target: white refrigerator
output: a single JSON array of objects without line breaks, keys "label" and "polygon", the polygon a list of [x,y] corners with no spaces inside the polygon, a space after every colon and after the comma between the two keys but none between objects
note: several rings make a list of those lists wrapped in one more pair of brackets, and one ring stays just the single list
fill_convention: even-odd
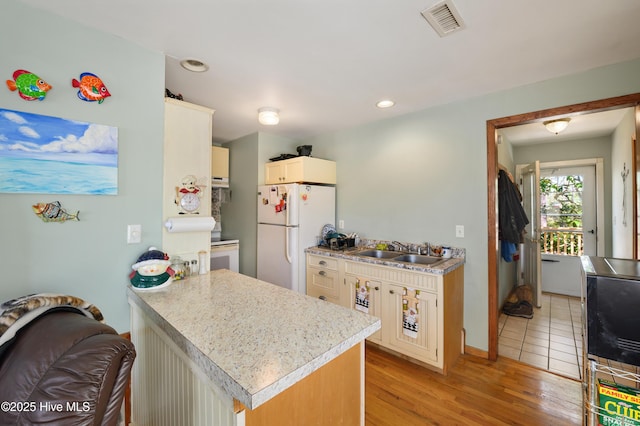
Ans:
[{"label": "white refrigerator", "polygon": [[283,184],[258,186],[258,196],[257,267],[257,278],[301,293],[306,295],[306,273],[304,249],[317,244],[317,237],[321,235],[323,226],[335,223],[335,187],[303,184]]}]

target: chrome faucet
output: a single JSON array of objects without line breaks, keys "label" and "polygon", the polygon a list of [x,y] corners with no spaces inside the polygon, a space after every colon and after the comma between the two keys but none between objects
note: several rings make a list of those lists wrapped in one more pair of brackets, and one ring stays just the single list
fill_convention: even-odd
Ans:
[{"label": "chrome faucet", "polygon": [[397,241],[392,241],[392,244],[397,245],[400,247],[405,248],[403,249],[407,252],[410,252],[411,250],[408,246]]},{"label": "chrome faucet", "polygon": [[431,253],[431,250],[430,243],[426,242],[425,243],[425,244],[421,246],[418,246],[418,254],[423,255],[427,255],[428,257]]}]

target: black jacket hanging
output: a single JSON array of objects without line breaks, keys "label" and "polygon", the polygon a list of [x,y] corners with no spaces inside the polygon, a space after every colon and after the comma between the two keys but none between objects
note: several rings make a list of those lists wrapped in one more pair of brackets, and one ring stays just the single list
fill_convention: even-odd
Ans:
[{"label": "black jacket hanging", "polygon": [[521,242],[522,233],[525,227],[529,222],[521,203],[520,195],[516,186],[509,178],[505,171],[499,169],[498,188],[499,220],[499,226],[500,240],[518,244]]}]

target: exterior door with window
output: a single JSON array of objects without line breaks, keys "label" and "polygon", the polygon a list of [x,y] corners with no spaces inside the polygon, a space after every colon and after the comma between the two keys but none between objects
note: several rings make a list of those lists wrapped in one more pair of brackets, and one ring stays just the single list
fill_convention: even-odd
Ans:
[{"label": "exterior door with window", "polygon": [[542,168],[540,177],[541,205],[540,231],[541,235],[540,245],[541,253],[542,291],[552,293],[580,297],[581,290],[580,255],[596,255],[597,239],[596,212],[596,179],[595,166],[589,166]]}]

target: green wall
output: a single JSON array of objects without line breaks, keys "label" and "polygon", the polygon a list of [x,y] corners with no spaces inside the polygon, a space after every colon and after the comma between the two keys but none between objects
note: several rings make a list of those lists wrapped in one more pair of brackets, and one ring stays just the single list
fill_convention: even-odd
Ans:
[{"label": "green wall", "polygon": [[[129,331],[129,312],[125,291],[131,266],[140,254],[151,245],[161,246],[161,200],[164,75],[164,57],[161,53],[148,51],[114,36],[104,34],[50,14],[36,10],[14,0],[3,1],[0,16],[0,73],[3,81],[11,78],[15,69],[25,69],[35,73],[54,86],[43,101],[26,101],[4,87],[0,89],[0,108],[66,118],[118,127],[119,136],[118,195],[110,196],[0,193],[0,257],[4,266],[0,283],[0,301],[35,292],[50,292],[76,295],[94,304],[102,310],[107,322],[119,332]],[[101,104],[80,101],[70,83],[83,72],[93,72],[102,78],[112,95]],[[80,222],[45,223],[32,213],[32,203],[57,201],[71,211],[80,210]],[[142,244],[127,245],[126,240],[126,224],[142,224]],[[0,171],[0,179],[7,179],[7,171]]]},{"label": "green wall", "polygon": [[[330,153],[337,162],[337,219],[345,221],[345,232],[356,231],[362,237],[400,241],[445,243],[466,249],[464,317],[468,345],[484,350],[488,349],[487,195],[486,126],[487,120],[560,106],[640,92],[640,59],[578,74],[487,95],[308,139],[303,143],[314,145],[314,151]],[[465,238],[455,238],[455,225],[465,225]]]},{"label": "green wall", "polygon": [[227,239],[240,239],[240,273],[255,277],[257,273],[257,185],[264,185],[264,165],[272,158],[284,153],[295,153],[297,144],[294,140],[259,132],[248,135],[224,144],[230,151],[230,198],[227,203],[222,204],[221,210],[222,222],[222,238]]}]

